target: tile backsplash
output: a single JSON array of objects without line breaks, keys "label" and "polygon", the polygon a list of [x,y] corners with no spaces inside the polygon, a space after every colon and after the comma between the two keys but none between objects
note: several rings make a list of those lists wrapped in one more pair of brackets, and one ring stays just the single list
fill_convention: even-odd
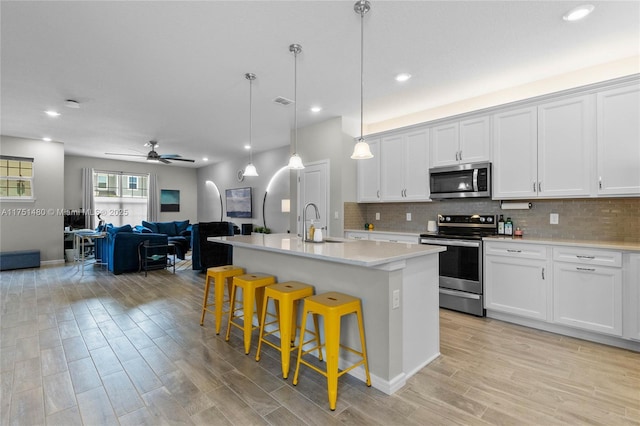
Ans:
[{"label": "tile backsplash", "polygon": [[[350,202],[344,204],[344,229],[363,229],[365,223],[373,223],[375,230],[385,231],[421,233],[426,232],[428,220],[437,220],[437,214],[501,214],[512,219],[515,228],[519,227],[524,231],[524,235],[551,239],[556,238],[565,239],[611,241],[640,242],[640,197],[628,198],[569,199],[549,200],[530,200],[532,207],[528,210],[502,210],[499,201],[485,200],[448,200],[418,203],[356,203]],[[560,222],[555,226],[549,223],[551,213],[558,213]],[[411,213],[411,221],[406,220],[407,213]],[[380,213],[380,220],[375,220],[376,213]]]}]

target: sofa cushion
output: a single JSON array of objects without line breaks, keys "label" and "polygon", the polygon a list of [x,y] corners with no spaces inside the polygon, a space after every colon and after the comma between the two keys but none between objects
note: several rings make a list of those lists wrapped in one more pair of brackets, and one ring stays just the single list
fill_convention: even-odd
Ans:
[{"label": "sofa cushion", "polygon": [[154,233],[159,233],[157,224],[154,222],[147,222],[143,220],[142,222],[142,226],[147,228],[151,230]]},{"label": "sofa cushion", "polygon": [[136,225],[134,228],[134,231],[140,233],[152,233],[154,232],[150,229],[144,226],[140,225]]},{"label": "sofa cushion", "polygon": [[107,233],[111,234],[109,235],[114,235],[120,233],[129,233],[133,232],[133,227],[132,229],[131,225],[128,224],[120,227],[113,227],[107,228]]},{"label": "sofa cushion", "polygon": [[186,221],[175,221],[176,233],[178,235],[182,235],[183,232],[186,231],[189,226],[190,222],[189,220],[184,220]]},{"label": "sofa cushion", "polygon": [[176,231],[176,226],[175,222],[157,222],[155,223],[158,229],[157,233],[169,235],[167,236],[174,236],[178,235]]}]

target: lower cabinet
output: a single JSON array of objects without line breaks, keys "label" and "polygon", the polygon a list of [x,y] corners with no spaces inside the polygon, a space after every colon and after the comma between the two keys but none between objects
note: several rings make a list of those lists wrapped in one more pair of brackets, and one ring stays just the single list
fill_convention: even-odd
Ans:
[{"label": "lower cabinet", "polygon": [[485,308],[490,312],[506,313],[529,319],[534,319],[596,333],[640,341],[640,254],[625,254],[624,259],[621,251],[562,246],[550,246],[539,244],[485,241]]},{"label": "lower cabinet", "polygon": [[396,234],[384,232],[385,233],[368,231],[361,232],[357,231],[346,231],[344,235],[346,239],[367,240],[390,242],[399,242],[417,244],[419,243],[419,235],[401,234]]},{"label": "lower cabinet", "polygon": [[624,256],[623,297],[623,336],[626,338],[640,341],[640,254],[628,254]]},{"label": "lower cabinet", "polygon": [[622,269],[617,268],[557,262],[554,265],[553,318],[554,322],[579,328],[618,336],[622,336]]},{"label": "lower cabinet", "polygon": [[534,245],[500,244],[485,243],[485,309],[508,313],[545,321],[549,319],[548,302],[551,280],[548,256],[546,247]]}]

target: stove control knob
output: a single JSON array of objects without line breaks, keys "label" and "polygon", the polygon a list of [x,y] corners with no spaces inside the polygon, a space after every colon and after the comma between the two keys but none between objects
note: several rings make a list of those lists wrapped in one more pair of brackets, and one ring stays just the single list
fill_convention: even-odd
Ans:
[{"label": "stove control knob", "polygon": [[493,222],[493,218],[492,216],[488,216],[486,219],[488,223],[492,223]]},{"label": "stove control knob", "polygon": [[482,217],[482,215],[479,219],[480,223],[484,223],[485,221],[485,217]]},{"label": "stove control knob", "polygon": [[447,216],[446,218],[445,216],[445,221],[448,222],[452,221],[451,220],[451,217]]}]

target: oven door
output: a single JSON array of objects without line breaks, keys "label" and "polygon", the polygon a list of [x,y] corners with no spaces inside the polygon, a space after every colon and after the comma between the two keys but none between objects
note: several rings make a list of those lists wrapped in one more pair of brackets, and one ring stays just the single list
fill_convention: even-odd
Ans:
[{"label": "oven door", "polygon": [[421,238],[420,243],[425,244],[447,246],[447,251],[439,253],[439,264],[440,270],[439,287],[444,288],[478,294],[482,294],[482,242],[478,241],[445,239],[437,239]]}]

